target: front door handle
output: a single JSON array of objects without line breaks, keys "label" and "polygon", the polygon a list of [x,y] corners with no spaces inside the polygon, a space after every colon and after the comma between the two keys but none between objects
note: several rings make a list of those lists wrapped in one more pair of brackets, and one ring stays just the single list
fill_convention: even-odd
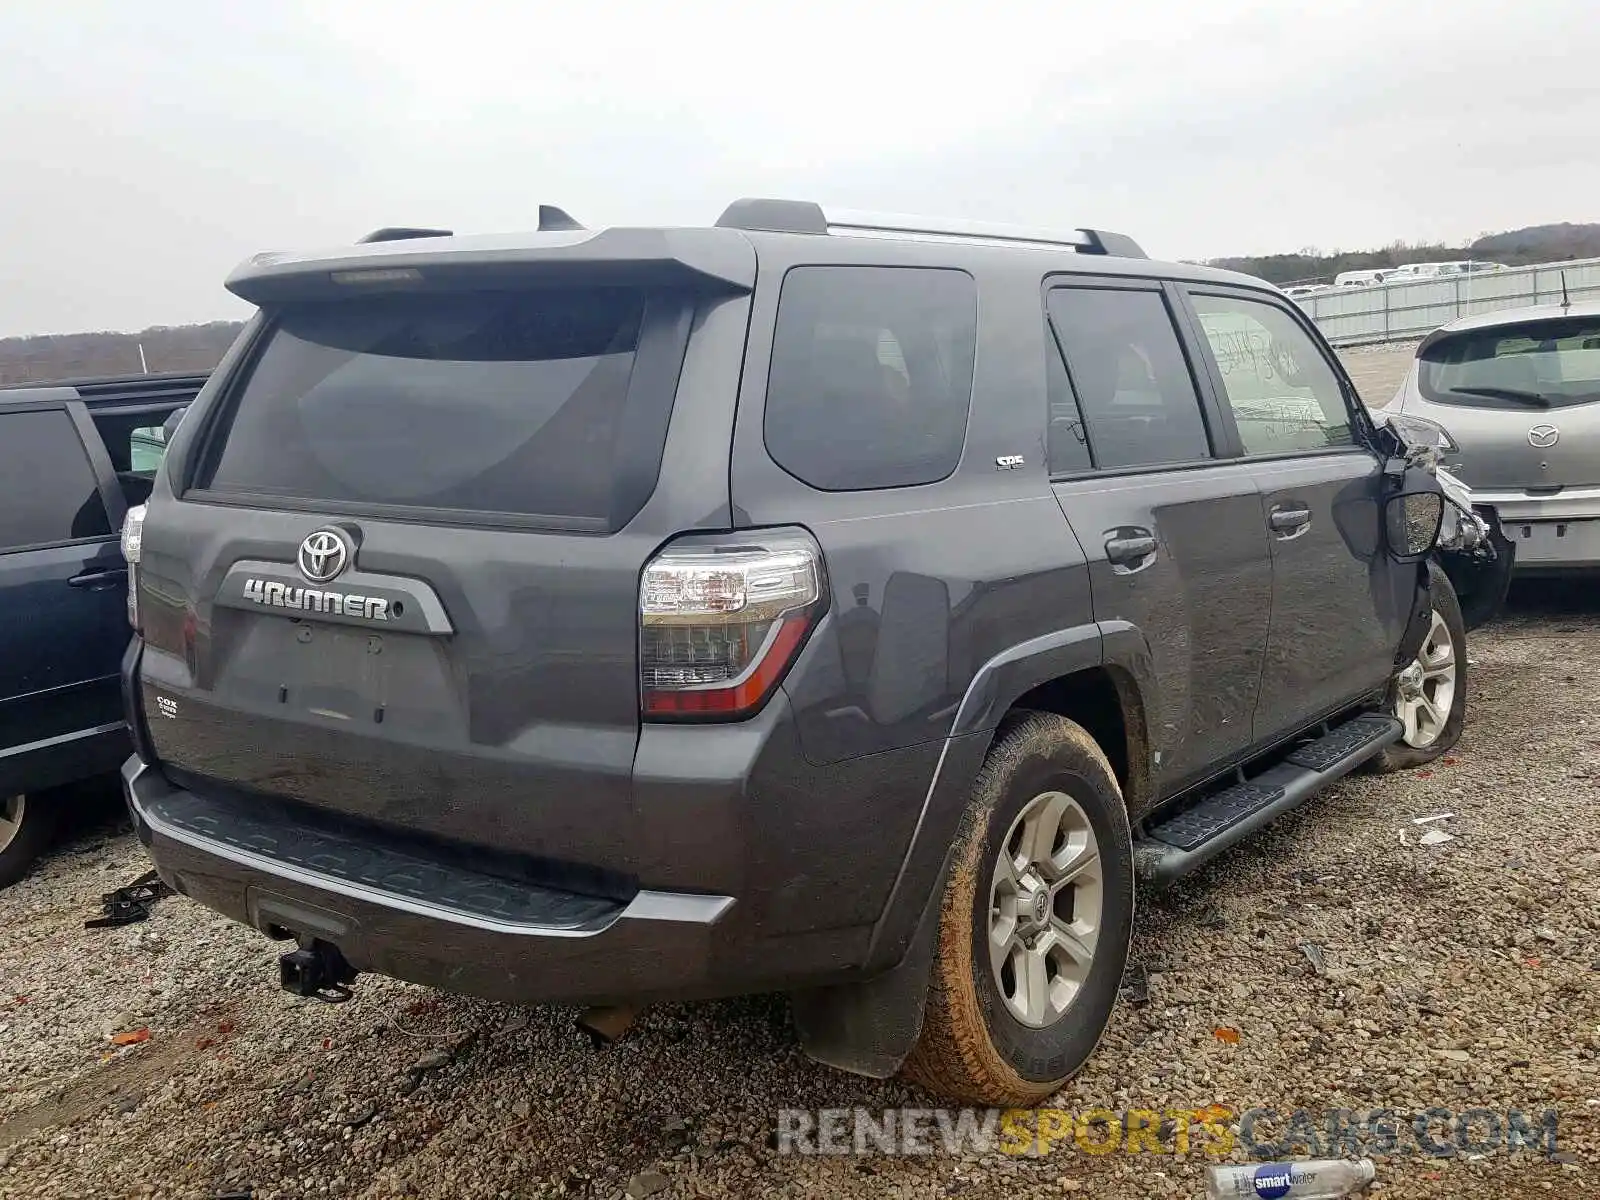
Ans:
[{"label": "front door handle", "polygon": [[92,590],[102,590],[122,585],[126,580],[127,572],[125,567],[106,570],[84,572],[68,579],[68,586]]},{"label": "front door handle", "polygon": [[1105,550],[1107,558],[1111,563],[1119,565],[1132,565],[1155,555],[1157,544],[1155,537],[1147,533],[1137,533],[1128,535],[1112,537],[1105,542]]},{"label": "front door handle", "polygon": [[1277,533],[1284,535],[1292,535],[1307,528],[1311,522],[1311,511],[1307,508],[1276,508],[1269,515],[1269,525]]}]

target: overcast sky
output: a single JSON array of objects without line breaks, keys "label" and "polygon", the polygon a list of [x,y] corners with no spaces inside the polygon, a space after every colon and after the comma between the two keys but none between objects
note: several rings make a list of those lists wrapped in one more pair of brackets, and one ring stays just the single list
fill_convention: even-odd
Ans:
[{"label": "overcast sky", "polygon": [[338,0],[291,2],[8,0],[0,5],[0,335],[177,324],[245,314],[220,283],[237,261],[260,249],[340,244],[382,224],[435,224],[466,232],[529,228],[539,202],[558,203],[586,224],[708,223],[741,194],[808,198],[845,206],[1047,225],[1096,225],[1131,233],[1156,257],[1181,258],[1445,239],[1547,221],[1600,219],[1600,27],[1591,0],[1316,0],[1124,0],[939,4],[939,0],[793,3],[481,3]]}]

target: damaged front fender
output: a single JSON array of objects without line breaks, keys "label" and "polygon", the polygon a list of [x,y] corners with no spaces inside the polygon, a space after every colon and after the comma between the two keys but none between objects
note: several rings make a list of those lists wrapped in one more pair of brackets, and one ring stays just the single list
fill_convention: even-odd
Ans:
[{"label": "damaged front fender", "polygon": [[1446,499],[1445,514],[1436,548],[1436,558],[1455,588],[1466,628],[1470,631],[1492,619],[1502,608],[1509,590],[1516,548],[1505,536],[1491,510],[1474,509],[1469,485],[1435,462],[1433,469]]},{"label": "damaged front fender", "polygon": [[1446,503],[1434,557],[1456,590],[1466,629],[1471,630],[1491,620],[1502,609],[1509,589],[1515,556],[1515,546],[1505,537],[1492,510],[1475,508],[1470,487],[1440,462],[1440,445],[1453,446],[1448,431],[1432,422],[1417,419],[1391,420],[1378,427],[1381,446],[1387,452],[1401,456],[1408,465],[1429,471],[1438,480]]}]

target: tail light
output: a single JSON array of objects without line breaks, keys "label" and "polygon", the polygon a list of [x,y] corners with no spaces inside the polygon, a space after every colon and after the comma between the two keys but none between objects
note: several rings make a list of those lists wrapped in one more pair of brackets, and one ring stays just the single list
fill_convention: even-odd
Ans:
[{"label": "tail light", "polygon": [[690,538],[671,544],[645,566],[640,593],[641,705],[646,719],[735,719],[753,714],[765,703],[800,650],[826,605],[821,552],[810,535],[798,530],[776,530],[730,538]]},{"label": "tail light", "polygon": [[128,584],[127,607],[129,622],[137,633],[140,628],[138,605],[138,567],[142,550],[142,527],[147,510],[145,505],[137,505],[128,509],[121,531],[121,548],[123,557],[127,565],[127,578]]}]

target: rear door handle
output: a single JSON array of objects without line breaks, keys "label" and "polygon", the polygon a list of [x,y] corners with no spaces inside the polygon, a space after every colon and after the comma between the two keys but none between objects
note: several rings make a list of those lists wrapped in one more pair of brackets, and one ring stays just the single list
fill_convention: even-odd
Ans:
[{"label": "rear door handle", "polygon": [[1147,533],[1140,533],[1109,538],[1105,543],[1105,551],[1108,560],[1114,564],[1127,565],[1137,563],[1154,555],[1157,548],[1157,542],[1154,536]]},{"label": "rear door handle", "polygon": [[1309,508],[1276,508],[1269,515],[1269,525],[1277,533],[1291,535],[1309,526],[1312,518]]},{"label": "rear door handle", "polygon": [[91,590],[102,590],[121,585],[125,582],[127,574],[126,567],[106,570],[85,572],[72,577],[67,581],[69,586]]}]

